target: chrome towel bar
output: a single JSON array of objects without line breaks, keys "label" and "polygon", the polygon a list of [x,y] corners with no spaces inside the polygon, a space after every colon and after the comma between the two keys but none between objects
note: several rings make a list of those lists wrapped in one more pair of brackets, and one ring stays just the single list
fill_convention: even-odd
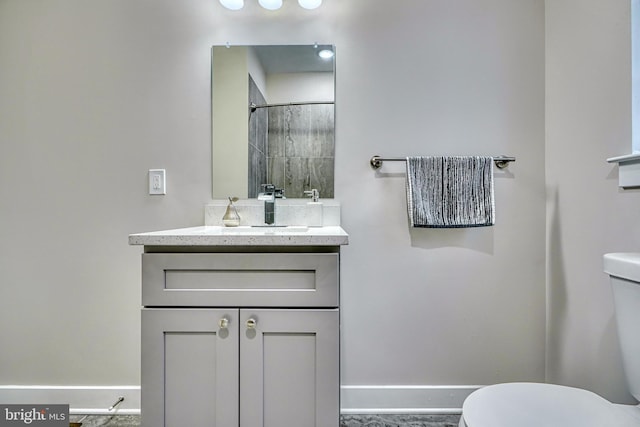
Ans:
[{"label": "chrome towel bar", "polygon": [[[370,164],[373,169],[379,169],[382,165],[384,161],[406,161],[406,158],[401,158],[397,157],[393,158],[382,157],[375,154],[370,160]],[[507,167],[510,162],[515,162],[516,158],[514,157],[505,156],[501,155],[492,157],[493,160],[496,166],[500,169]]]}]

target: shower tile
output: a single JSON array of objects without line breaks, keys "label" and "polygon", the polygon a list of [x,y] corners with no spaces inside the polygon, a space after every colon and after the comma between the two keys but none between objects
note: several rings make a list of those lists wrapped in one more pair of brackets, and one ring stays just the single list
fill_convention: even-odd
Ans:
[{"label": "shower tile", "polygon": [[262,189],[261,185],[267,182],[267,159],[264,153],[260,152],[254,146],[249,145],[249,162],[248,166],[249,170],[248,175],[248,198],[255,198]]},{"label": "shower tile", "polygon": [[[334,110],[333,105],[303,105],[295,106],[274,107],[269,109],[268,153],[269,159],[269,180],[285,189],[287,197],[299,198],[304,197],[303,191],[317,188],[322,198],[332,198],[334,194],[333,186],[334,154]],[[275,159],[284,159],[285,163],[279,162]]]},{"label": "shower tile", "polygon": [[284,107],[275,107],[269,109],[268,124],[268,140],[267,142],[268,146],[267,150],[270,157],[285,157],[285,143],[288,133]]},{"label": "shower tile", "polygon": [[286,158],[285,177],[285,185],[288,197],[293,197],[300,198],[304,197],[304,191],[314,188],[319,190],[321,198],[334,198],[333,185],[333,175],[334,163],[333,158],[296,158]]},{"label": "shower tile", "polygon": [[[266,107],[250,112],[249,120],[248,151],[248,198],[255,198],[261,189],[261,184],[266,183],[267,177],[267,161],[266,157],[267,141],[267,132],[268,110]],[[249,97],[248,104],[253,103],[260,105],[265,103],[264,97],[250,75],[248,79],[249,89]]]},{"label": "shower tile", "polygon": [[288,134],[285,140],[287,157],[332,157],[334,152],[333,106],[321,105],[310,105],[306,106],[300,106],[288,107],[288,113],[286,117],[288,126],[286,131]]},{"label": "shower tile", "polygon": [[269,112],[267,108],[256,110],[255,114],[257,115],[256,138],[256,145],[259,150],[266,155],[267,151],[268,127],[268,122]]},{"label": "shower tile", "polygon": [[285,159],[282,157],[270,157],[267,159],[268,173],[264,183],[269,183],[273,184],[278,188],[285,189],[285,197],[295,197],[291,195],[286,187],[285,176]]},{"label": "shower tile", "polygon": [[[249,145],[253,145],[260,151],[264,153],[266,152],[267,134],[268,110],[267,108],[261,108],[249,113]],[[249,96],[248,105],[252,103],[260,105],[265,104],[266,102],[264,97],[250,75],[249,76]]]}]

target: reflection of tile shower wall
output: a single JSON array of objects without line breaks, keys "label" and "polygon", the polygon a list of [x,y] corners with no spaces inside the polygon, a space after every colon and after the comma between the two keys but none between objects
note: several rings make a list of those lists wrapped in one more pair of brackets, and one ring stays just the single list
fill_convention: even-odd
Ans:
[{"label": "reflection of tile shower wall", "polygon": [[272,183],[278,187],[285,188],[286,197],[297,198],[304,198],[304,191],[314,188],[318,189],[322,198],[334,198],[334,106],[330,104],[314,104],[308,105],[277,107],[269,108],[268,127],[268,176]]},{"label": "reflection of tile shower wall", "polygon": [[[334,106],[330,104],[313,104],[309,105],[263,108],[259,108],[250,114],[249,125],[249,161],[248,198],[255,198],[262,189],[261,184],[270,183],[285,189],[285,195],[290,198],[303,198],[305,190],[318,189],[322,198],[334,198]],[[259,105],[266,104],[265,98],[249,75],[249,101]]]},{"label": "reflection of tile shower wall", "polygon": [[[268,183],[267,170],[267,136],[268,108],[262,108],[250,113],[249,124],[248,150],[248,197],[253,199],[257,197],[262,188],[261,185]],[[266,104],[265,98],[251,77],[249,75],[249,104],[252,102],[258,105]]]}]

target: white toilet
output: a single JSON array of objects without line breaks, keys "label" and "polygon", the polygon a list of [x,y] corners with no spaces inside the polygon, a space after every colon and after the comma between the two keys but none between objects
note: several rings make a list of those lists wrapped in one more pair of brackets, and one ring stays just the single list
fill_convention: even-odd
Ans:
[{"label": "white toilet", "polygon": [[[559,385],[532,383],[506,383],[484,387],[472,393],[464,402],[460,427],[633,427],[640,427],[640,406],[614,404],[589,391]],[[640,253],[614,253],[604,255],[604,271],[609,274],[613,292],[620,343],[625,373],[630,390],[633,396],[640,401]]]}]

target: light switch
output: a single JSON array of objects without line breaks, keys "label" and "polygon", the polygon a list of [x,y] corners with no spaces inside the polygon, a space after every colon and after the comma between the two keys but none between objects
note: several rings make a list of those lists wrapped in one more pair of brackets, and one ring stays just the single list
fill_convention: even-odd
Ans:
[{"label": "light switch", "polygon": [[165,169],[149,169],[149,195],[166,195],[166,173]]}]

